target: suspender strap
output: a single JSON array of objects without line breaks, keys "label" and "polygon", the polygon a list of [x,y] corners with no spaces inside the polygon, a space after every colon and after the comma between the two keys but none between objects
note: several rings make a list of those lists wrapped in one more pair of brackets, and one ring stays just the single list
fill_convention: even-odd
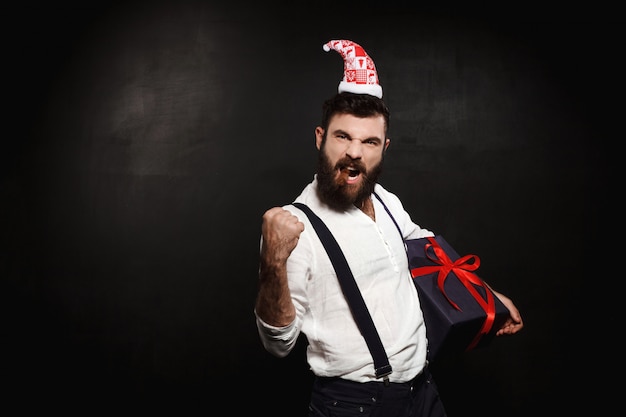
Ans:
[{"label": "suspender strap", "polygon": [[389,375],[392,371],[385,351],[377,331],[350,268],[339,246],[331,232],[323,222],[309,207],[302,203],[294,202],[293,205],[301,210],[307,215],[316,231],[334,267],[344,294],[349,303],[354,318],[361,332],[372,355],[377,379],[383,377],[387,382]]},{"label": "suspender strap", "polygon": [[378,199],[383,206],[386,211],[391,218],[395,225],[397,229],[400,234],[401,238],[404,240],[401,230],[398,224],[395,219],[391,213],[389,209],[385,204],[381,198],[378,194],[374,192],[375,197]]}]

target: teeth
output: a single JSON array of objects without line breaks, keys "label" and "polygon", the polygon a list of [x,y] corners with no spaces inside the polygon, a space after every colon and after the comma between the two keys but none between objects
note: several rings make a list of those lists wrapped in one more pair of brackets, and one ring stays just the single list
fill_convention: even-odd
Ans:
[{"label": "teeth", "polygon": [[360,170],[358,169],[353,168],[349,167],[345,167],[340,170],[344,173],[351,179],[356,179],[360,174]]}]

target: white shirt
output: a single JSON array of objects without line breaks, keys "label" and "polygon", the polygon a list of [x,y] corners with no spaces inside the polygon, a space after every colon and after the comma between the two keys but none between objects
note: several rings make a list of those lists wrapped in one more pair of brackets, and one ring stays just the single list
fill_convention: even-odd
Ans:
[{"label": "white shirt", "polygon": [[[392,370],[389,380],[393,382],[406,382],[415,377],[423,368],[426,362],[426,331],[416,289],[411,279],[403,240],[392,220],[376,197],[371,197],[374,204],[376,222],[355,206],[344,212],[333,211],[321,203],[316,193],[317,181],[315,177],[295,200],[309,206],[323,221],[330,230],[340,246],[349,265],[385,348]],[[308,217],[293,205],[283,207],[296,215],[305,226],[298,243],[287,261],[288,284],[296,311],[296,319],[287,327],[276,327],[265,323],[257,316],[256,321],[262,343],[269,352],[279,357],[286,356],[294,347],[300,333],[304,333],[308,341],[307,360],[312,372],[318,376],[336,376],[360,382],[376,381],[372,356],[354,320],[331,262]],[[413,222],[398,198],[377,184],[375,190],[390,210],[403,233],[404,239],[433,236],[433,232],[421,228]]]}]

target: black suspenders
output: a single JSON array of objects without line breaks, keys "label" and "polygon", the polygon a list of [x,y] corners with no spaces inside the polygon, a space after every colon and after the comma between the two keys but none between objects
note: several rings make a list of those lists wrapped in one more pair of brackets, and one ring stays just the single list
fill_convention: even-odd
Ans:
[{"label": "black suspenders", "polygon": [[331,232],[324,223],[309,207],[302,203],[294,202],[293,205],[301,210],[308,216],[320,239],[323,244],[336,272],[344,294],[349,304],[355,320],[361,332],[372,355],[377,378],[383,378],[385,382],[388,382],[388,376],[392,371],[385,351],[377,331],[349,266],[339,246]]}]

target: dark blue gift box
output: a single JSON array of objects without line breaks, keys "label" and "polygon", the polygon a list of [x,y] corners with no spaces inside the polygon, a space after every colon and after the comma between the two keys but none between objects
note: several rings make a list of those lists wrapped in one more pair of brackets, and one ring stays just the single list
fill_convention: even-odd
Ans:
[{"label": "dark blue gift box", "polygon": [[480,262],[478,257],[474,255],[459,256],[455,250],[440,236],[429,238],[406,240],[410,268],[414,283],[417,289],[424,317],[429,343],[429,359],[432,360],[452,354],[457,354],[487,345],[509,316],[509,311],[478,276],[474,272],[478,267]]}]

